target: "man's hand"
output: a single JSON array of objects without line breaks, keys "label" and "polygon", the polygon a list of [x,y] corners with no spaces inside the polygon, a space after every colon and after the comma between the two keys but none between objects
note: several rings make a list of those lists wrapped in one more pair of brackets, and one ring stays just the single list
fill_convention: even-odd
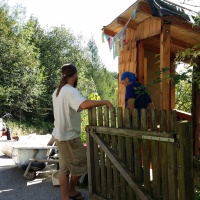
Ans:
[{"label": "man's hand", "polygon": [[113,106],[113,105],[110,101],[106,100],[107,101],[106,106],[112,108]]},{"label": "man's hand", "polygon": [[133,110],[135,106],[135,99],[133,98],[129,98],[127,104],[127,108],[130,108],[128,109]]}]

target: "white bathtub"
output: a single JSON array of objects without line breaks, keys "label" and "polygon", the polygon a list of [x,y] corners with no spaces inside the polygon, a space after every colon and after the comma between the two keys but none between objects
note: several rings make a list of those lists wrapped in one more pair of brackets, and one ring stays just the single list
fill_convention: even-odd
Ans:
[{"label": "white bathtub", "polygon": [[13,147],[12,154],[12,158],[14,162],[18,167],[23,169],[24,170],[25,170],[29,163],[30,159],[32,159],[33,158],[37,160],[37,164],[35,165],[39,165],[38,168],[38,170],[45,167],[45,162],[40,162],[40,160],[42,160],[47,159],[47,158],[49,151],[52,147],[53,146],[41,147],[30,147],[22,146],[24,147],[17,146],[15,147]]}]

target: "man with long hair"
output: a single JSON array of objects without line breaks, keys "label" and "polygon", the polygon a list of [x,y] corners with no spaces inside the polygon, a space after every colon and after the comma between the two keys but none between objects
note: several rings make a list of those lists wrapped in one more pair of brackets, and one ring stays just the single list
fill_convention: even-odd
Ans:
[{"label": "man with long hair", "polygon": [[61,190],[62,200],[68,200],[72,199],[77,200],[84,200],[84,196],[76,190],[75,186],[81,176],[87,174],[87,162],[86,151],[83,145],[80,137],[81,125],[81,118],[80,113],[82,110],[94,107],[103,106],[113,107],[112,103],[107,100],[88,100],[84,98],[76,88],[78,81],[78,76],[77,69],[74,65],[70,64],[66,64],[62,66],[61,71],[62,75],[59,86],[54,92],[52,96],[53,101],[54,123],[54,128],[52,134],[55,139],[59,152],[59,178],[60,186]]}]

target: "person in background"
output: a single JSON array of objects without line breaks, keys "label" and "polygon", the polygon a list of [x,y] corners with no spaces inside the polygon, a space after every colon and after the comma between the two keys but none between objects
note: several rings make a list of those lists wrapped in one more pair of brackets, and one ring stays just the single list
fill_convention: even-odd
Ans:
[{"label": "person in background", "polygon": [[130,72],[124,72],[121,76],[121,83],[126,87],[125,100],[125,107],[131,109],[129,110],[133,110],[135,108],[140,109],[145,108],[145,109],[149,108],[151,109],[155,109],[155,107],[147,90],[145,86],[138,82],[138,80],[134,73]]},{"label": "person in background", "polygon": [[54,128],[52,134],[55,139],[56,144],[58,148],[59,154],[59,178],[62,200],[83,200],[84,196],[76,190],[75,186],[81,176],[87,174],[87,162],[86,151],[83,145],[80,137],[81,125],[81,119],[80,112],[85,109],[88,109],[93,107],[104,106],[113,107],[112,103],[108,100],[88,100],[84,98],[76,88],[78,80],[78,74],[77,69],[74,65],[70,64],[66,64],[62,66],[61,72],[62,74],[59,86],[54,92],[52,96],[54,117]]},{"label": "person in background", "polygon": [[[125,107],[130,109],[131,112],[134,108],[138,109],[139,113],[139,117],[140,119],[140,109],[147,109],[147,108],[151,109],[155,109],[155,107],[147,90],[145,86],[139,82],[137,78],[134,73],[130,72],[124,72],[121,76],[121,83],[126,87],[125,100]],[[133,166],[135,166],[134,151],[134,144],[132,144],[132,158]],[[142,180],[143,181],[144,176],[142,164],[142,158],[140,161],[141,168]],[[130,126],[132,129],[133,124],[132,123],[132,115],[131,118]],[[139,121],[138,128],[140,129],[141,127],[141,123],[139,119]]]}]

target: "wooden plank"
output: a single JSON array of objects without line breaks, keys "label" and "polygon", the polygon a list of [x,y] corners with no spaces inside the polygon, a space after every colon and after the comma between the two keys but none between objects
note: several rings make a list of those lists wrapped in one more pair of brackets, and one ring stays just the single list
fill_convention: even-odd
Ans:
[{"label": "wooden plank", "polygon": [[[121,159],[125,164],[125,153],[124,149],[125,151],[125,146],[124,137],[120,136],[118,137],[120,137],[119,140],[118,146],[119,150],[118,149],[119,153],[119,159]],[[125,179],[121,173],[120,176],[120,185],[121,199],[125,199],[127,195],[125,194],[127,193],[126,190],[126,183]]]},{"label": "wooden plank", "polygon": [[138,182],[138,183],[142,184],[142,164],[141,149],[141,143],[139,139],[134,139],[134,165],[135,173],[135,177]]},{"label": "wooden plank", "polygon": [[[125,154],[124,149],[125,151],[124,142],[124,137],[120,136],[118,136],[118,151],[119,159],[121,159],[124,163],[125,161],[125,156],[124,156]],[[121,196],[120,194],[121,199],[125,199],[126,197],[126,183],[124,178],[120,173],[120,190]],[[122,108],[120,107],[118,107],[117,111],[118,127],[118,128],[122,128],[123,126],[123,115]]]},{"label": "wooden plank", "polygon": [[[172,200],[178,200],[178,190],[177,175],[178,177],[177,170],[177,154],[176,156],[177,148],[177,144],[176,142],[173,144],[168,144],[167,148],[168,166],[168,181],[169,195],[169,199]],[[176,110],[171,110],[170,113],[170,134],[175,136],[176,134],[176,128],[175,124],[177,120]]]},{"label": "wooden plank", "polygon": [[[143,161],[144,183],[144,188],[148,191],[149,195],[151,193],[150,182],[150,162],[149,155],[150,157],[149,150],[149,145],[147,140],[142,140],[142,153]],[[147,115],[147,111],[146,109],[142,109],[140,110],[141,116],[141,130],[148,130]]]},{"label": "wooden plank", "polygon": [[177,179],[177,172],[176,155],[175,155],[177,151],[177,145],[172,143],[168,144],[167,145],[167,150],[168,166],[168,181],[169,195],[169,199],[172,200],[178,200],[178,191],[177,184],[178,186]]},{"label": "wooden plank", "polygon": [[[159,142],[155,141],[153,141],[151,142],[152,162],[152,170],[153,178],[152,182],[153,192],[153,198],[156,199],[160,199],[161,193],[161,186],[160,188],[161,181],[160,176],[161,178],[160,163],[159,145]],[[157,127],[158,117],[157,110],[153,109],[151,109],[151,113],[150,114],[151,118],[150,125],[151,131],[157,131]]]},{"label": "wooden plank", "polygon": [[166,110],[161,110],[160,113],[161,114],[160,119],[161,117],[160,124],[160,128],[161,132],[167,132],[167,114]]},{"label": "wooden plank", "polygon": [[[128,21],[127,19],[123,19],[122,17],[118,17],[117,19],[117,23],[123,25],[121,26],[125,26]],[[129,22],[127,27],[131,29],[136,29],[137,27],[137,23],[133,21],[131,21]]]},{"label": "wooden plank", "polygon": [[[160,36],[160,68],[161,72],[164,68],[170,68],[170,25],[168,24],[164,24]],[[160,77],[162,81],[161,84],[162,85],[161,90],[161,108],[168,111],[170,110],[170,93],[170,83],[168,79],[165,77],[168,77],[170,73],[170,71],[166,71],[165,73],[161,73]]]},{"label": "wooden plank", "polygon": [[191,128],[191,122],[183,121],[177,123],[177,133],[179,136],[179,144],[180,144],[177,152],[178,156],[178,183],[179,195],[179,199],[183,200],[187,200],[189,199],[194,200],[194,189],[193,162],[193,147],[192,143],[193,139]]},{"label": "wooden plank", "polygon": [[116,109],[114,108],[110,108],[110,115],[111,127],[116,128]]},{"label": "wooden plank", "polygon": [[[114,164],[113,166],[113,182],[114,186],[113,190],[114,188],[113,192],[114,190],[113,198],[117,200],[118,200],[122,199],[120,197],[120,189],[119,185],[120,175],[116,167],[115,166]],[[116,154],[117,152],[117,141],[115,136],[113,136],[112,139],[112,147],[115,152]]]},{"label": "wooden plank", "polygon": [[124,111],[124,126],[126,129],[130,129],[130,110],[127,108],[125,108]]},{"label": "wooden plank", "polygon": [[136,69],[137,76],[140,82],[144,84],[144,41],[142,40],[138,42],[138,46],[137,53],[138,57],[137,61],[138,59],[137,64],[137,71]]},{"label": "wooden plank", "polygon": [[125,44],[127,44],[133,39],[131,38],[132,34],[131,29],[127,28],[126,29],[126,37],[124,43]]},{"label": "wooden plank", "polygon": [[[94,164],[93,159],[94,161],[94,147],[93,142],[94,142],[92,137],[89,133],[88,131],[86,135],[87,151],[87,160],[88,176],[88,184],[89,192],[92,193],[90,194],[95,193],[95,177]],[[88,119],[89,125],[92,125],[92,109],[88,109]]]},{"label": "wooden plank", "polygon": [[168,182],[168,170],[167,155],[167,143],[163,142],[159,143],[162,145],[160,145],[161,151],[161,165],[162,181],[162,192],[163,200],[168,200],[169,198]]},{"label": "wooden plank", "polygon": [[123,116],[122,107],[118,107],[117,110],[117,120],[118,128],[122,128],[123,126]]},{"label": "wooden plank", "polygon": [[114,164],[118,170],[123,176],[126,180],[127,182],[132,188],[140,199],[145,200],[152,200],[152,198],[145,192],[144,188],[143,188],[137,184],[131,172],[127,170],[123,162],[119,159],[117,155],[110,147],[107,143],[108,142],[104,142],[98,135],[91,133],[91,135],[96,142],[100,145],[106,154],[109,158]]},{"label": "wooden plank", "polygon": [[155,141],[152,141],[151,143],[152,159],[152,170],[153,178],[152,182],[153,192],[153,198],[156,199],[160,199],[161,193],[161,186],[160,188],[161,181],[160,176],[161,178],[160,169],[160,164],[159,147],[159,142]]},{"label": "wooden plank", "polygon": [[100,159],[99,154],[98,145],[95,141],[94,144],[94,155],[95,171],[95,175],[96,189],[97,193],[101,193],[101,186],[102,188],[100,180],[100,175],[99,160]]},{"label": "wooden plank", "polygon": [[135,130],[139,130],[139,126],[140,122],[138,109],[134,108],[132,112],[132,117],[133,115],[132,119],[133,129]]},{"label": "wooden plank", "polygon": [[[114,190],[113,194],[113,198],[117,200],[120,200],[119,185],[119,177],[120,175],[118,171],[114,165],[113,166],[113,192]],[[116,127],[116,110],[115,108],[111,108],[110,110],[111,122],[111,127],[117,128]],[[117,155],[117,136],[113,136],[111,137],[112,143],[112,148]]]},{"label": "wooden plank", "polygon": [[[139,139],[134,139],[134,166],[133,166],[135,170],[135,177],[138,182],[138,183],[142,184],[142,165],[141,148],[141,143]],[[133,117],[132,118],[133,129],[135,130],[139,130],[139,119],[140,121],[139,116],[138,109],[133,109],[132,114]]]},{"label": "wooden plank", "polygon": [[107,189],[106,182],[106,173],[105,162],[105,158],[106,160],[105,154],[101,148],[100,149],[100,162],[101,176],[101,185],[102,195],[105,196],[106,196],[106,191],[107,193],[106,187]]},{"label": "wooden plank", "polygon": [[[125,149],[126,149],[125,153],[125,157],[127,169],[129,169],[131,172],[133,168],[132,165],[132,159],[133,155],[132,148],[132,141],[130,137],[128,138],[129,137],[125,138]],[[131,128],[130,111],[128,108],[125,108],[124,115],[124,125],[126,129],[130,129]],[[132,188],[131,188],[129,184],[128,187],[128,199],[134,199],[133,196],[134,196]]]},{"label": "wooden plank", "polygon": [[[95,184],[97,193],[101,193],[101,189],[100,176],[99,159],[99,156],[98,145],[95,141],[93,145],[94,147],[94,159],[95,175]],[[97,114],[96,112],[97,108],[95,107],[93,107],[92,110],[92,125],[97,126]]]},{"label": "wooden plank", "polygon": [[140,110],[141,116],[141,130],[147,131],[148,130],[147,115],[147,109],[142,109]]},{"label": "wooden plank", "polygon": [[[138,63],[137,58],[137,48],[135,47],[134,46],[131,50],[131,56],[130,67],[130,71],[134,73],[136,73],[137,61]],[[131,42],[134,43],[135,45],[135,42]]]},{"label": "wooden plank", "polygon": [[98,108],[98,126],[103,126],[103,118],[102,107],[98,107],[97,110]]},{"label": "wooden plank", "polygon": [[[169,199],[169,195],[168,180],[168,170],[167,153],[167,143],[165,142],[161,142],[160,148],[161,152],[161,165],[162,181],[162,192],[163,200],[167,200]],[[166,112],[166,110],[161,110],[161,114],[160,127],[161,131],[166,132],[167,130]]]},{"label": "wooden plank", "polygon": [[148,38],[149,36],[149,34],[150,30],[149,32],[150,28],[150,25],[149,20],[151,19],[146,19],[144,22],[145,29],[144,32],[144,38]]},{"label": "wooden plank", "polygon": [[[96,132],[101,133],[108,135],[115,135],[120,136],[131,137],[141,139],[144,137],[142,136],[154,136],[159,138],[160,137],[173,140],[175,138],[171,136],[171,134],[164,132],[156,132],[152,131],[136,130],[123,129],[119,128],[118,129],[109,127],[105,127],[91,126],[88,125],[86,128],[86,130],[92,129]],[[172,141],[168,141],[166,142],[170,142]],[[151,140],[153,140],[152,137]]]},{"label": "wooden plank", "polygon": [[150,37],[152,37],[161,33],[161,20],[157,18],[152,18],[152,17],[147,19],[142,22],[141,21],[137,27],[136,31],[136,35],[135,40],[137,41]]},{"label": "wooden plank", "polygon": [[[100,163],[101,179],[101,187],[102,195],[105,196],[106,196],[106,176],[105,161],[105,154],[101,148],[100,149]],[[103,126],[103,118],[102,107],[98,107],[98,124],[99,126]],[[101,134],[102,137],[105,137],[103,136],[105,135]]]},{"label": "wooden plank", "polygon": [[149,152],[149,147],[148,142],[147,140],[143,140],[142,143],[142,148],[143,156],[142,154],[143,159],[143,163],[144,179],[144,188],[149,192],[147,193],[151,193],[150,182],[150,167]]},{"label": "wooden plank", "polygon": [[[108,198],[112,198],[113,197],[112,178],[112,173],[111,162],[107,155],[106,156],[106,161],[107,177],[107,194],[106,194]],[[104,113],[105,127],[109,127],[109,108],[105,107],[104,109]],[[110,135],[107,134],[106,137],[106,141],[108,144],[109,145],[110,145],[110,141],[111,141]]]},{"label": "wooden plank", "polygon": [[147,86],[148,82],[147,77],[148,73],[147,72],[147,59],[145,56],[144,61],[144,85]]},{"label": "wooden plank", "polygon": [[[171,100],[170,105],[170,110],[175,108],[175,85],[171,83],[173,82],[170,81],[170,88],[171,86],[170,91]],[[171,68],[170,73],[173,77],[174,76],[176,72],[175,69],[176,65],[174,64],[172,65],[171,63]],[[173,60],[175,60],[174,58]]]}]

